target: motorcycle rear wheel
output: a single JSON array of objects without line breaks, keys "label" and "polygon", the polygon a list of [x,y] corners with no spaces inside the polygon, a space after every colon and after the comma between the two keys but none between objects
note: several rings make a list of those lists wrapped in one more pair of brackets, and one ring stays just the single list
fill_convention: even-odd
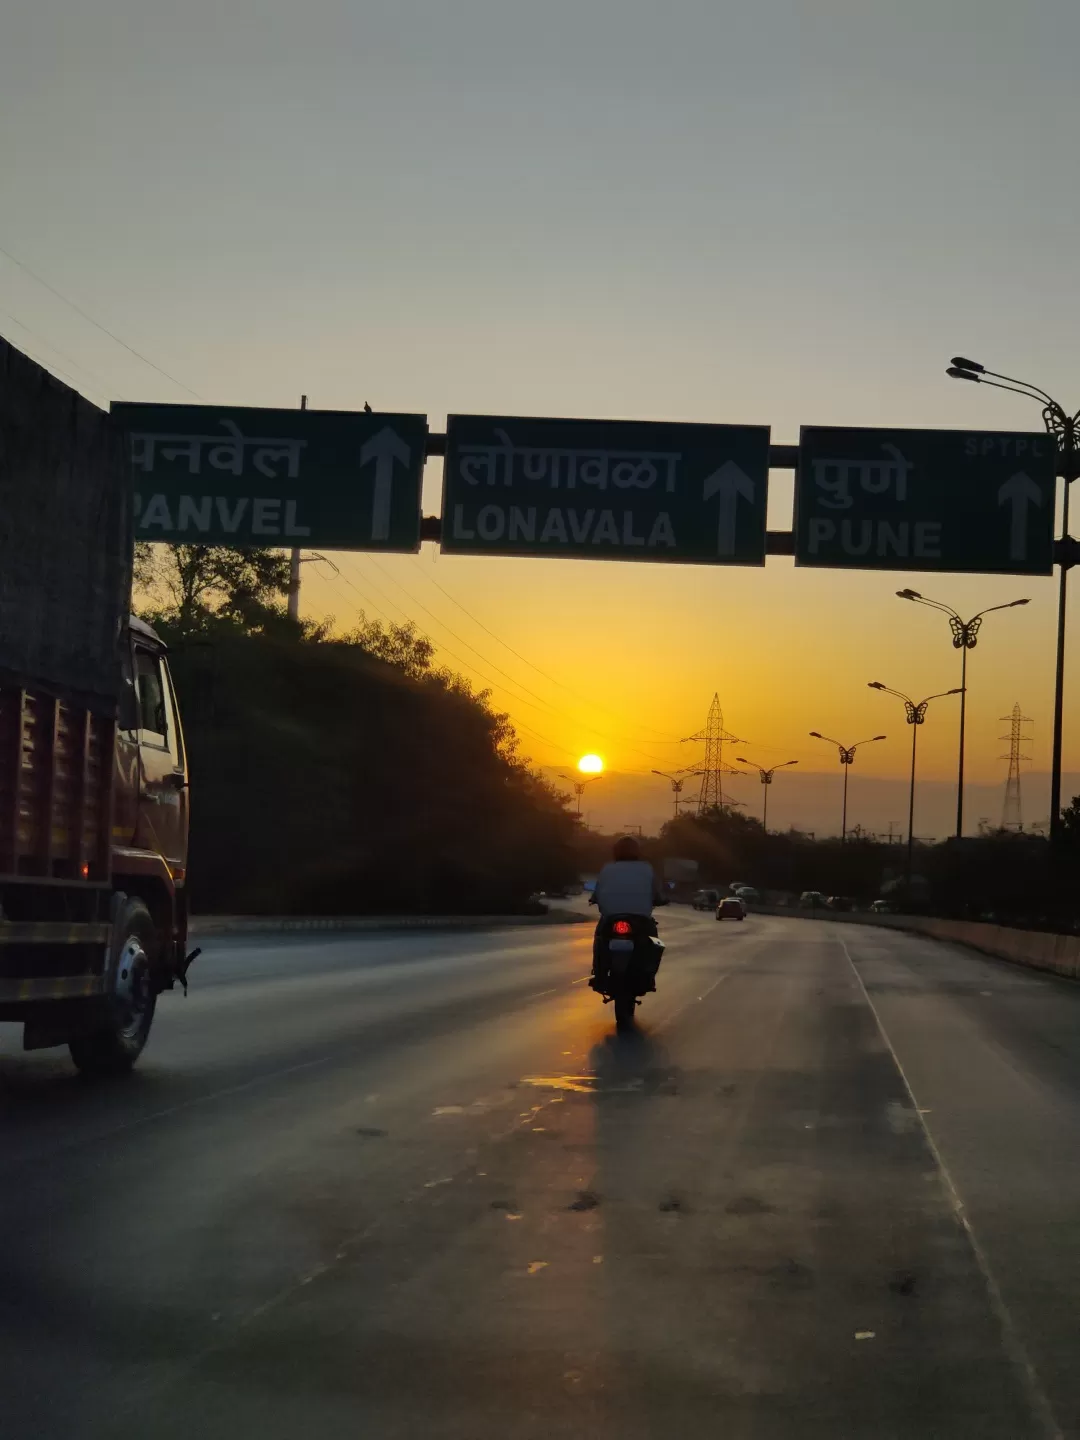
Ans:
[{"label": "motorcycle rear wheel", "polygon": [[618,1031],[626,1031],[634,1028],[636,1006],[637,1002],[634,995],[624,990],[619,990],[614,997],[614,1004],[616,1027]]}]

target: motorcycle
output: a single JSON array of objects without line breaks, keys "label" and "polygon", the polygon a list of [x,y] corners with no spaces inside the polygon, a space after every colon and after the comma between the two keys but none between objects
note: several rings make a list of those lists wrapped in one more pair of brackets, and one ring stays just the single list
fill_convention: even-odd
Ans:
[{"label": "motorcycle", "polygon": [[601,918],[596,946],[596,972],[590,982],[606,1003],[613,1002],[617,1029],[622,1031],[633,1027],[639,996],[655,991],[655,979],[665,948],[657,935],[655,922],[649,917],[634,915],[618,916],[614,915]]}]

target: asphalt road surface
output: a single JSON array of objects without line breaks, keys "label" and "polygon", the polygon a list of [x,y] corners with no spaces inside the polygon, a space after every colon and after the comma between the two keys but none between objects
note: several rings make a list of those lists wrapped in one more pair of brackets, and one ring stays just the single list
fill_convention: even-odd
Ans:
[{"label": "asphalt road surface", "polygon": [[614,1038],[612,1014],[587,988],[588,927],[213,940],[194,969],[191,997],[164,996],[149,1048],[132,1078],[98,1086],[75,1077],[64,1052],[22,1056],[14,1030],[0,1031],[0,1424],[3,1440],[203,1440],[292,1437],[451,1440],[736,1440],[1080,1437],[1080,988],[914,937],[840,924],[752,916],[742,925],[675,908],[662,918],[669,950],[635,1036]]}]

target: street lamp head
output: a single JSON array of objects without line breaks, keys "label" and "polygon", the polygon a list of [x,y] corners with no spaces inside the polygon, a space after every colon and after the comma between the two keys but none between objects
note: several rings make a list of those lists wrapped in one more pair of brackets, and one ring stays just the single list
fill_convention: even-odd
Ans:
[{"label": "street lamp head", "polygon": [[809,732],[810,736],[814,738],[824,738],[820,732],[813,731]]},{"label": "street lamp head", "polygon": [[872,741],[878,741],[887,739],[887,735],[877,735],[879,736],[872,737]]},{"label": "street lamp head", "polygon": [[886,688],[882,682],[868,682],[868,688],[874,688],[880,690],[885,690]]},{"label": "street lamp head", "polygon": [[742,757],[736,757],[737,763],[749,765],[753,763]]},{"label": "street lamp head", "polygon": [[905,588],[896,592],[897,597],[913,601],[921,600],[923,598],[920,593],[910,588]]},{"label": "street lamp head", "polygon": [[954,356],[951,361],[952,366],[965,370],[975,372],[979,374],[984,373],[985,367],[977,362],[972,361],[964,357]]},{"label": "street lamp head", "polygon": [[957,687],[945,692],[946,695],[961,694],[963,693],[963,687]]},{"label": "street lamp head", "polygon": [[1022,598],[1011,602],[1008,608],[1012,608],[1030,603],[1030,598]]},{"label": "street lamp head", "polygon": [[979,379],[979,375],[969,370],[954,366],[950,366],[945,370],[948,377],[966,380],[978,383]]}]

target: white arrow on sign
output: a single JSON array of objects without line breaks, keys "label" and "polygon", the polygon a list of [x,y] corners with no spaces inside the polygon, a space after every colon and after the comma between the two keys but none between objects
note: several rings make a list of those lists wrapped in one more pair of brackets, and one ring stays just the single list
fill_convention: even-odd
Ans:
[{"label": "white arrow on sign", "polygon": [[998,505],[1011,504],[1010,533],[1010,560],[1021,561],[1027,559],[1028,507],[1032,502],[1039,508],[1043,503],[1043,495],[1039,486],[1024,472],[1017,472],[1003,482],[998,491]]},{"label": "white arrow on sign", "polygon": [[394,461],[407,466],[411,456],[411,449],[391,427],[384,427],[362,446],[360,454],[360,465],[364,466],[373,460],[375,464],[375,477],[373,495],[371,540],[388,540],[390,536],[390,510]]},{"label": "white arrow on sign", "polygon": [[717,538],[717,551],[719,556],[730,556],[735,554],[737,500],[739,496],[750,502],[754,500],[755,489],[753,480],[734,461],[727,461],[704,480],[703,498],[707,501],[716,495],[720,496]]}]

